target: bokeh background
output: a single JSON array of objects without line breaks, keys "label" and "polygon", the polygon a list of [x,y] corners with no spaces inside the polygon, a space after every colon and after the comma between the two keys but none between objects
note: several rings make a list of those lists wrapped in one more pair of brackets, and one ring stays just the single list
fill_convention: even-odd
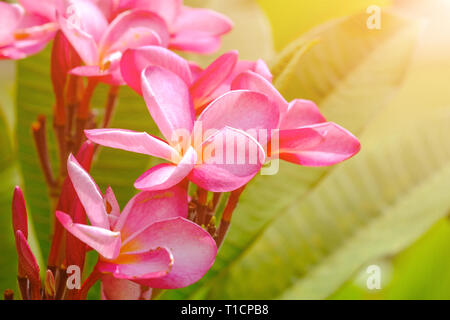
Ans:
[{"label": "bokeh background", "polygon": [[[238,48],[242,59],[266,59],[275,75],[275,84],[287,99],[302,98],[314,100],[329,120],[334,121],[351,130],[361,139],[363,149],[357,157],[343,164],[329,168],[303,168],[283,163],[277,176],[258,177],[248,188],[233,219],[231,230],[213,268],[201,282],[188,288],[163,293],[160,299],[450,299],[450,64],[450,0],[444,0],[275,0],[192,0],[185,2],[194,6],[210,7],[228,15],[235,21],[235,31],[225,38],[221,53]],[[53,101],[48,74],[49,50],[35,57],[16,63],[0,61],[0,289],[15,288],[16,259],[10,219],[10,201],[14,184],[23,186],[32,220],[31,244],[41,263],[47,257],[51,224],[47,195],[31,139],[30,125],[41,112],[50,117]],[[111,184],[123,206],[133,193],[132,182],[155,160],[114,150],[103,150],[91,173],[102,188]],[[123,90],[113,126],[157,133],[156,129],[139,98],[129,90]],[[382,10],[380,30],[367,29],[367,7],[378,5]],[[381,267],[381,290],[367,290],[368,265]],[[106,88],[101,88],[93,101],[101,115]],[[186,56],[206,66],[214,57],[190,56]],[[51,153],[56,157],[55,143],[50,143]],[[98,288],[89,295],[93,299],[98,298]]]}]

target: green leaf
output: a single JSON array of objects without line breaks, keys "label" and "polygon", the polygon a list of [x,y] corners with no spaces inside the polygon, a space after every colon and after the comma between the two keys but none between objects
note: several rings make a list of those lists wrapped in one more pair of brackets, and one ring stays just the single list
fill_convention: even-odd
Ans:
[{"label": "green leaf", "polygon": [[450,141],[445,138],[450,133],[448,112],[433,112],[432,116],[425,117],[403,128],[398,137],[380,133],[379,138],[383,143],[366,147],[357,158],[341,166],[309,192],[302,202],[294,203],[284,208],[240,259],[236,261],[215,285],[210,298],[252,298],[313,299],[326,298],[363,265],[368,261],[397,253],[415,240],[438,220],[447,214],[450,204],[448,193],[450,186]]},{"label": "green leaf", "polygon": [[[358,134],[362,133],[364,129],[386,105],[400,86],[408,66],[417,31],[415,24],[386,13],[382,17],[385,26],[380,30],[367,30],[366,25],[366,15],[360,14],[326,24],[297,40],[293,47],[319,38],[319,43],[314,46],[299,59],[295,76],[300,75],[302,80],[289,87],[287,98],[294,98],[288,95],[296,90],[296,98],[313,98],[330,121],[334,121]],[[287,208],[301,202],[308,194],[339,166],[324,168],[307,168],[281,162],[279,171],[276,176],[260,176],[252,181],[245,192],[235,213],[230,231],[213,268],[201,283],[185,289],[166,293],[162,298],[196,298],[196,291],[203,286],[216,287],[218,277],[224,277],[240,260],[245,258],[248,253],[264,234],[264,230],[270,227]],[[281,60],[291,57],[298,58],[285,52],[280,55],[279,65],[291,65]],[[307,256],[313,253],[301,252],[296,260],[302,260],[302,254]],[[315,93],[314,97],[306,95],[311,92]],[[255,290],[264,284],[260,281]],[[217,293],[214,297],[223,297]],[[309,70],[308,74],[301,70]]]}]

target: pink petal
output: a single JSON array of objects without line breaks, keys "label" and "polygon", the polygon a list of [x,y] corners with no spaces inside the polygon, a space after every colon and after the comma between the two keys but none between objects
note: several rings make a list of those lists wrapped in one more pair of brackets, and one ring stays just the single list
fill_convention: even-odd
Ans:
[{"label": "pink petal", "polygon": [[177,186],[170,189],[152,192],[148,191],[141,192],[130,200],[124,209],[114,229],[116,231],[120,231],[125,243],[128,237],[140,232],[155,222],[175,217],[187,218],[188,206],[187,191]]},{"label": "pink petal", "polygon": [[150,135],[144,132],[137,132],[120,129],[96,129],[92,130],[86,130],[85,133],[86,137],[93,142],[108,147],[134,152],[153,156],[170,161],[178,157],[178,152],[161,139]]},{"label": "pink petal", "polygon": [[121,244],[121,237],[120,232],[114,232],[103,228],[73,223],[72,219],[67,214],[57,211],[56,215],[59,221],[64,227],[69,232],[80,240],[88,245],[95,250],[102,256],[107,259],[116,259],[120,252]]},{"label": "pink petal", "polygon": [[168,141],[177,142],[180,136],[189,136],[192,130],[194,121],[194,112],[188,88],[184,81],[174,73],[166,69],[155,66],[151,66],[144,70],[142,74],[142,84],[143,94],[149,111],[162,133]]},{"label": "pink petal", "polygon": [[136,189],[146,191],[164,190],[173,187],[185,179],[193,169],[197,160],[197,156],[194,149],[190,148],[186,153],[181,161],[177,165],[169,164],[161,164],[154,167],[149,170],[136,180],[134,185]]},{"label": "pink petal", "polygon": [[100,261],[97,266],[99,271],[105,273],[112,273],[113,276],[118,279],[137,280],[150,279],[163,277],[169,273],[173,265],[173,257],[170,251],[165,248],[157,247],[146,252],[135,254],[122,254],[113,262]]},{"label": "pink petal", "polygon": [[142,94],[141,81],[141,74],[144,69],[150,66],[159,66],[171,71],[177,75],[189,86],[192,82],[192,76],[189,65],[187,61],[171,51],[165,48],[157,46],[147,46],[139,48],[127,50],[124,54],[121,61],[121,69],[122,75],[126,83],[133,89],[140,94]]},{"label": "pink petal", "polygon": [[73,75],[77,75],[81,77],[95,77],[97,81],[111,85],[120,86],[125,84],[121,76],[119,66],[118,68],[118,62],[116,66],[112,66],[105,70],[102,70],[98,65],[94,66],[82,66],[72,69],[69,73]]},{"label": "pink petal", "polygon": [[202,113],[196,122],[196,126],[201,125],[204,133],[214,129],[219,130],[225,127],[230,127],[246,131],[257,131],[266,135],[267,137],[271,135],[271,130],[276,129],[278,126],[280,113],[278,107],[268,99],[266,95],[256,92],[241,90],[243,91],[232,91],[222,96],[210,104]]},{"label": "pink petal", "polygon": [[200,8],[191,8],[186,6],[181,9],[180,14],[175,24],[174,29],[175,33],[182,32],[198,32],[207,35],[220,36],[230,32],[233,27],[232,21],[224,15],[212,10]]},{"label": "pink petal", "polygon": [[190,91],[193,98],[196,109],[213,100],[211,95],[230,75],[233,71],[238,60],[238,53],[235,51],[231,51],[221,56],[216,60],[206,69],[202,73],[191,87]]},{"label": "pink petal", "polygon": [[196,224],[183,218],[178,217],[154,223],[143,232],[138,235],[123,248],[125,252],[134,252],[138,249],[140,253],[153,248],[161,247],[170,248],[174,261],[172,268],[168,275],[158,279],[143,280],[137,282],[151,287],[164,289],[185,287],[192,284],[201,279],[210,268],[214,262],[217,252],[217,248],[214,240],[209,234]]},{"label": "pink petal", "polygon": [[166,22],[170,26],[178,15],[180,11],[182,4],[182,0],[127,0],[122,0],[120,3],[120,10],[125,10],[136,9],[147,10],[156,13],[162,17]]},{"label": "pink petal", "polygon": [[66,0],[63,2],[64,6],[60,9],[59,14],[63,15],[68,20],[70,25],[75,26],[89,35],[98,43],[108,27],[108,22],[104,14],[98,6],[91,0]]},{"label": "pink petal", "polygon": [[336,164],[350,158],[359,152],[361,147],[358,139],[345,129],[333,123],[324,123],[316,125],[292,130],[288,130],[291,132],[296,131],[300,132],[311,129],[315,131],[322,136],[322,142],[318,144],[313,144],[309,146],[298,146],[297,150],[293,151],[284,152],[280,154],[280,158],[284,160],[305,166],[311,166],[315,167],[320,166],[327,166]]},{"label": "pink petal", "polygon": [[14,191],[12,203],[12,220],[14,233],[20,230],[26,239],[28,238],[28,228],[27,213],[24,196],[20,188],[16,187]]},{"label": "pink petal", "polygon": [[40,1],[32,0],[18,0],[19,3],[25,8],[27,12],[37,14],[46,18],[50,21],[54,21],[55,19],[56,10],[60,10],[62,9],[60,0],[38,0]]},{"label": "pink petal", "polygon": [[292,101],[289,105],[287,113],[283,118],[280,125],[280,129],[293,129],[305,126],[326,122],[326,120],[323,116],[318,108],[314,102],[306,100],[297,99],[297,100]]},{"label": "pink petal", "polygon": [[57,18],[62,31],[73,47],[77,52],[86,65],[97,65],[99,61],[99,57],[97,44],[93,36],[84,31],[80,28],[68,20],[64,18],[57,13]]},{"label": "pink petal", "polygon": [[72,155],[70,155],[67,164],[68,173],[80,201],[85,209],[90,221],[93,226],[102,228],[109,229],[110,227],[102,195],[96,183]]},{"label": "pink petal", "polygon": [[19,24],[24,14],[23,8],[17,5],[7,4],[9,3],[0,2],[0,47],[10,42],[14,41],[13,37],[13,33]]},{"label": "pink petal", "polygon": [[[152,289],[144,287],[132,281],[123,279],[117,279],[110,275],[103,275],[101,281],[101,292],[102,300],[145,300],[150,300]],[[146,299],[143,297],[147,297]]]},{"label": "pink petal", "polygon": [[147,45],[160,45],[167,46],[168,44],[169,34],[165,22],[157,15],[148,11],[138,10],[134,10],[130,11],[127,11],[119,15],[110,25],[100,41],[100,46],[101,50],[105,56],[116,51],[124,52],[125,50]]},{"label": "pink petal", "polygon": [[239,130],[227,127],[209,138],[202,146],[203,152],[202,163],[196,166],[189,176],[190,180],[204,189],[215,192],[229,192],[237,189],[248,183],[260,170],[265,160],[265,154],[264,149],[260,146],[256,140],[244,132]]},{"label": "pink petal", "polygon": [[262,76],[258,74],[251,71],[246,72],[242,73],[236,77],[231,86],[231,90],[249,90],[259,92],[264,94],[274,103],[279,107],[281,117],[286,113],[288,108],[288,104],[279,92],[273,86],[269,81]]}]

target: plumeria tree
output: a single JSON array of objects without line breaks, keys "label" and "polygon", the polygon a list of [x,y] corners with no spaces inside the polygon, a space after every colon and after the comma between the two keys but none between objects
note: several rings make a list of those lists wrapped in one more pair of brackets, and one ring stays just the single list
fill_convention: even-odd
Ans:
[{"label": "plumeria tree", "polygon": [[[233,30],[233,22],[227,16],[207,8],[189,7],[180,0],[51,0],[35,1],[21,0],[14,4],[0,2],[0,59],[27,61],[51,48],[45,67],[52,86],[51,128],[47,124],[49,117],[40,112],[31,127],[32,139],[51,205],[48,216],[52,222],[47,262],[43,262],[31,244],[29,228],[31,216],[20,187],[14,189],[12,201],[12,220],[18,260],[17,280],[22,299],[71,300],[86,299],[90,290],[100,281],[102,299],[156,299],[170,290],[188,287],[201,281],[226,250],[217,251],[227,243],[227,233],[233,229],[233,217],[242,197],[253,193],[252,197],[262,197],[262,191],[246,187],[263,174],[268,184],[276,173],[288,175],[322,170],[324,176],[329,168],[350,159],[360,152],[359,129],[341,116],[328,121],[317,104],[324,102],[305,87],[295,96],[288,87],[299,80],[292,68],[300,61],[308,61],[308,54],[321,48],[320,41],[334,38],[328,33],[312,32],[285,49],[275,62],[241,59],[238,48],[214,55],[221,48],[222,38]],[[116,154],[136,153],[142,155],[122,164],[130,173],[126,184],[116,183],[127,171],[119,173],[110,166],[109,149],[119,149]],[[140,125],[121,125],[113,118],[136,110],[134,101],[138,101]],[[107,93],[102,112],[97,111],[98,90]],[[92,162],[103,171],[103,175],[90,174]],[[388,16],[394,28],[401,29],[396,17]],[[135,194],[121,193],[124,188],[133,189]],[[151,168],[140,165],[145,157]],[[383,87],[379,94],[388,96],[389,92]],[[199,63],[200,57],[207,57],[208,63]],[[279,160],[289,163],[288,167],[278,164]],[[121,210],[119,198],[127,203]],[[95,263],[86,261],[95,254]],[[12,298],[12,293],[7,291],[4,298]],[[406,57],[411,50],[399,51]],[[348,119],[353,114],[342,112]],[[343,27],[339,21],[335,30]]]}]

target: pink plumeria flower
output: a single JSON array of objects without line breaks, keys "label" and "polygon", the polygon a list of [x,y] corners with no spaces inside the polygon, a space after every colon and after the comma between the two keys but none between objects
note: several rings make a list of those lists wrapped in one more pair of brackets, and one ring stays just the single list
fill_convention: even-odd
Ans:
[{"label": "pink plumeria flower", "polygon": [[273,145],[267,149],[273,159],[277,157],[287,161],[305,166],[327,166],[336,164],[352,157],[360,151],[361,145],[357,138],[345,129],[332,122],[327,122],[316,105],[312,101],[302,100],[294,100],[289,104],[267,79],[256,73],[251,71],[246,71],[238,76],[233,82],[232,87],[233,90],[243,90],[241,89],[254,90],[263,93],[274,103],[278,106],[281,115],[277,133],[277,138],[278,146]]},{"label": "pink plumeria flower", "polygon": [[[16,4],[11,4],[0,2],[0,59],[11,59],[15,60],[24,58],[37,53],[43,49],[54,36],[58,28],[57,24],[52,20],[50,16],[40,11],[29,10],[27,5],[29,1],[19,1],[26,7]],[[49,1],[43,1],[45,6]]]},{"label": "pink plumeria flower", "polygon": [[96,0],[107,15],[112,19],[123,11],[135,9],[146,10],[156,13],[163,19],[167,26],[170,33],[170,41],[169,48],[176,50],[204,54],[209,54],[219,50],[221,43],[221,37],[231,31],[233,24],[228,18],[221,14],[211,10],[202,8],[193,8],[183,5],[183,0]]},{"label": "pink plumeria flower", "polygon": [[261,60],[255,62],[239,60],[237,51],[231,51],[222,55],[204,70],[194,64],[188,62],[169,50],[152,46],[133,49],[127,50],[124,54],[121,63],[121,69],[124,80],[133,90],[142,95],[141,80],[142,71],[149,66],[154,65],[163,67],[177,74],[188,86],[193,102],[196,114],[200,114],[210,103],[222,95],[231,90],[231,83],[238,75],[246,71],[253,71],[260,75],[269,81],[272,81],[272,76],[265,62]]},{"label": "pink plumeria flower", "polygon": [[74,223],[69,215],[58,211],[57,217],[66,230],[99,253],[99,260],[96,266],[97,270],[104,274],[104,297],[113,296],[115,286],[123,286],[125,280],[153,288],[169,289],[185,287],[201,279],[214,263],[217,251],[215,242],[209,234],[196,224],[186,219],[188,211],[187,192],[179,187],[157,192],[142,192],[132,198],[121,213],[113,192],[109,187],[104,197],[95,182],[72,155],[68,161],[68,172],[73,185],[91,223],[87,225]]},{"label": "pink plumeria flower", "polygon": [[86,65],[74,69],[70,72],[80,76],[95,77],[104,82],[115,85],[124,84],[120,73],[119,63],[123,53],[126,49],[149,45],[168,46],[170,36],[165,22],[159,15],[145,10],[131,10],[120,13],[110,24],[100,8],[91,0],[74,0],[65,2],[64,9],[58,12],[57,16],[61,29],[66,37],[77,52]]},{"label": "pink plumeria flower", "polygon": [[149,155],[161,158],[170,162],[153,167],[136,181],[135,188],[142,190],[160,190],[172,187],[187,178],[197,185],[207,190],[217,192],[226,192],[236,190],[249,182],[259,171],[265,161],[265,153],[258,141],[246,132],[252,129],[270,131],[277,127],[279,120],[279,110],[264,94],[243,90],[226,93],[211,103],[200,115],[195,123],[195,113],[189,88],[185,81],[175,73],[159,66],[149,66],[142,74],[142,91],[149,111],[168,143],[148,134],[116,129],[87,130],[86,135],[90,140],[101,145]]}]

